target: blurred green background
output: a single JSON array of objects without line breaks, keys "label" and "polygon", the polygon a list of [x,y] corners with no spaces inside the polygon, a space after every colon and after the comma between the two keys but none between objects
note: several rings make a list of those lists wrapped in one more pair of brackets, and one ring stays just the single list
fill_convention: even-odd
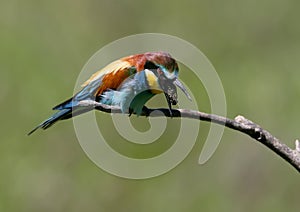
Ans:
[{"label": "blurred green background", "polygon": [[[65,0],[42,1],[0,0],[0,70],[1,133],[0,138],[0,211],[299,211],[299,174],[287,163],[265,147],[245,135],[226,129],[221,143],[213,157],[205,164],[200,167],[197,163],[209,124],[201,123],[200,131],[202,133],[191,153],[179,166],[162,176],[146,180],[131,180],[119,178],[103,171],[91,162],[80,147],[74,132],[72,121],[61,122],[48,130],[38,132],[29,137],[25,134],[52,113],[50,108],[71,95],[77,77],[82,67],[94,52],[110,42],[128,35],[146,32],[156,32],[170,34],[189,41],[204,52],[214,65],[223,83],[226,94],[229,118],[241,114],[258,123],[294,148],[294,140],[300,137],[299,129],[300,87],[299,79],[300,55],[300,2],[295,0],[263,0],[219,1],[215,0],[195,1],[158,1],[109,1]],[[113,146],[118,149],[127,148],[134,153],[137,149],[125,145],[118,134],[110,133]],[[209,111],[209,104],[204,90],[200,88],[197,98],[203,111]],[[166,144],[150,151],[160,151],[168,148],[173,135],[171,131],[164,137]],[[110,121],[110,115],[98,114],[99,124]],[[187,82],[193,79],[182,67],[181,77]],[[137,156],[150,153],[145,147]],[[138,122],[147,128],[147,121],[143,119]],[[178,120],[172,120],[170,124],[178,127]]]}]

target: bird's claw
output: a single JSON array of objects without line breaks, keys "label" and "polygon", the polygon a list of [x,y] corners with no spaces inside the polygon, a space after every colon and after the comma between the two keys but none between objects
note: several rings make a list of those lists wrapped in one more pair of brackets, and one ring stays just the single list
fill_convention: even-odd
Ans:
[{"label": "bird's claw", "polygon": [[169,112],[170,118],[173,118],[173,115],[172,110],[173,109],[169,108]]},{"label": "bird's claw", "polygon": [[145,106],[143,106],[142,111],[143,115],[144,113],[146,117],[149,117],[149,109]]},{"label": "bird's claw", "polygon": [[133,113],[133,109],[129,108],[128,113],[128,117],[132,117],[131,116]]}]

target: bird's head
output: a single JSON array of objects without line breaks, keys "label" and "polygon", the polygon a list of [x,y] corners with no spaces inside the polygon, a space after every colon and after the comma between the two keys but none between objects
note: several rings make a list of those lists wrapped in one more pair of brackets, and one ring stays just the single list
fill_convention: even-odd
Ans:
[{"label": "bird's head", "polygon": [[146,58],[147,60],[143,68],[147,70],[146,76],[148,83],[149,87],[153,93],[159,93],[163,92],[164,93],[170,109],[171,109],[171,105],[176,105],[178,101],[177,91],[176,86],[180,88],[191,101],[191,98],[189,94],[183,84],[179,81],[178,76],[179,68],[178,70],[178,65],[175,59],[171,57],[171,55],[167,53],[163,52],[153,52],[149,53],[145,53]]}]

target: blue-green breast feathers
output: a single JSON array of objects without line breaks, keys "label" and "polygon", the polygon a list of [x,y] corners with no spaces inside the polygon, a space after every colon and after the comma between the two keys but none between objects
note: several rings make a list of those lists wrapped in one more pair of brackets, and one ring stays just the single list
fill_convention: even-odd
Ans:
[{"label": "blue-green breast feathers", "polygon": [[147,78],[147,72],[150,70],[146,70],[139,72],[125,80],[123,84],[116,90],[109,90],[103,93],[100,103],[118,106],[122,107],[121,108],[122,112],[126,113],[131,112],[138,114],[142,114],[142,109],[146,102],[155,95],[149,88],[149,84]]}]

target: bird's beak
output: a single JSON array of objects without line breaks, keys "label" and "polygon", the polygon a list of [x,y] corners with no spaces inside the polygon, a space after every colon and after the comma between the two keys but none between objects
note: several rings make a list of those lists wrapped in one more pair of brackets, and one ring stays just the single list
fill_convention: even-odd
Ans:
[{"label": "bird's beak", "polygon": [[181,89],[190,101],[192,101],[192,99],[187,90],[184,86],[179,80],[180,79],[176,78],[173,83],[175,84],[173,85],[175,85]]}]

